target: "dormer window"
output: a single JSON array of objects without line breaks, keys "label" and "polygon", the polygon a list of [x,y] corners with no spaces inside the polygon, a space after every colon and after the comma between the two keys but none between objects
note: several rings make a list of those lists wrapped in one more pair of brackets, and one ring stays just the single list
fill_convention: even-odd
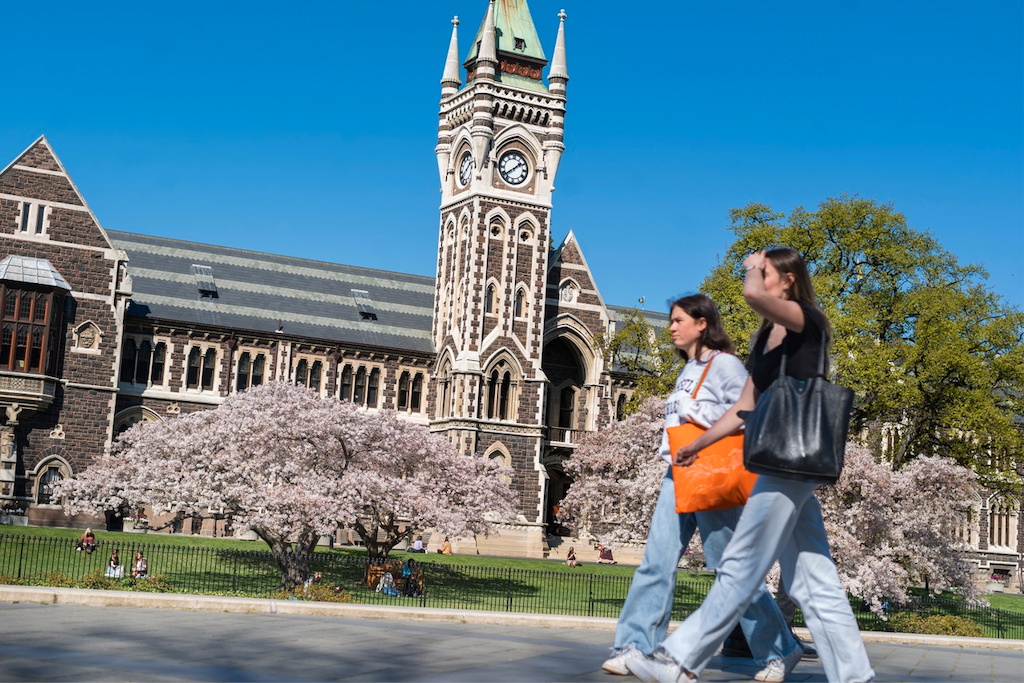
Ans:
[{"label": "dormer window", "polygon": [[218,292],[216,283],[214,277],[212,267],[208,266],[193,264],[191,267],[191,272],[195,280],[197,289],[201,298],[218,298]]}]

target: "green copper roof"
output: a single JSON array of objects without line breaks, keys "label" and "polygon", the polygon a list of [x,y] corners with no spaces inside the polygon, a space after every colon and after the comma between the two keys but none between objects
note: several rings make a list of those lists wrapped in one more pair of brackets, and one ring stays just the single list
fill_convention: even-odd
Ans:
[{"label": "green copper roof", "polygon": [[[547,61],[530,13],[527,0],[495,0],[495,34],[497,51],[543,61]],[[483,20],[473,41],[466,61],[476,59],[478,46],[483,36],[484,26]],[[516,38],[524,42],[520,49],[516,49]]]}]

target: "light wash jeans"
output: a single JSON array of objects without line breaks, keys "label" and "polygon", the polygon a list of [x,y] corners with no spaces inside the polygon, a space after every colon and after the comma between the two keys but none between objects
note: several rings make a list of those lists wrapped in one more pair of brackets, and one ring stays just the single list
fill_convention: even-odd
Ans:
[{"label": "light wash jeans", "polygon": [[831,557],[819,503],[814,495],[815,484],[760,475],[732,537],[721,559],[715,583],[702,605],[663,643],[663,647],[687,670],[699,674],[750,603],[764,586],[764,578],[777,558],[780,563],[782,578],[791,596],[800,606],[829,681],[847,683],[868,681],[874,676],[855,618]]},{"label": "light wash jeans", "polygon": [[[642,563],[635,573],[617,624],[615,648],[633,643],[644,655],[649,655],[666,636],[671,616],[678,564],[695,530],[699,526],[708,568],[716,568],[738,522],[742,508],[694,513],[677,514],[675,510],[675,494],[671,468],[669,466],[652,519]],[[755,659],[763,665],[769,660],[786,656],[798,645],[792,636],[775,602],[762,581],[760,589],[739,622]]]}]

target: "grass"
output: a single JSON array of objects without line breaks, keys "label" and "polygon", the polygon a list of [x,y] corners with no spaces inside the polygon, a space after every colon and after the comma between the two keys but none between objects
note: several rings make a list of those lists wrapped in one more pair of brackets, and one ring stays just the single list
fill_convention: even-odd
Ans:
[{"label": "grass", "polygon": [[991,607],[1009,612],[1024,614],[1024,595],[1018,594],[994,593],[987,596]]}]

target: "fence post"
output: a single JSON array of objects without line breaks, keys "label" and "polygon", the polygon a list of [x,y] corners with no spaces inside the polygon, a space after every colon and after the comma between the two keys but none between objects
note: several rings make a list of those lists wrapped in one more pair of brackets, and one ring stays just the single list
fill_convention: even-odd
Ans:
[{"label": "fence post", "polygon": [[17,578],[20,580],[22,577],[22,568],[26,536],[21,536],[21,541],[19,550],[19,554],[18,571]]},{"label": "fence post", "polygon": [[593,616],[594,608],[593,579],[594,574],[588,574],[588,616]]},{"label": "fence post", "polygon": [[507,594],[506,611],[511,612],[512,610],[512,568],[509,566],[507,574]]},{"label": "fence post", "polygon": [[232,591],[235,592],[237,591],[237,583],[238,561],[238,555],[237,551],[232,553],[233,563],[232,586]]}]

